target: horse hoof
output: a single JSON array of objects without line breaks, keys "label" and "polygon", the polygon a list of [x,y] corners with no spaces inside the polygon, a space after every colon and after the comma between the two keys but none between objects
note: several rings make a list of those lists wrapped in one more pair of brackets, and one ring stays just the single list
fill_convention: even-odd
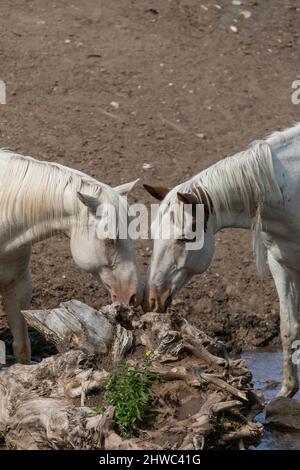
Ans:
[{"label": "horse hoof", "polygon": [[283,386],[277,396],[277,398],[282,398],[280,397],[287,398],[291,398],[298,392],[299,388],[298,384],[294,386],[289,386],[291,387]]}]

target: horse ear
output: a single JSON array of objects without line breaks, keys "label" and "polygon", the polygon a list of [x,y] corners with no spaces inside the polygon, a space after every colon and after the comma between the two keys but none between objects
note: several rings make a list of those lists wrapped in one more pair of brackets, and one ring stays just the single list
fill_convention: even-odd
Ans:
[{"label": "horse ear", "polygon": [[200,204],[200,203],[204,205],[204,230],[206,231],[208,219],[213,207],[212,202],[208,194],[204,192],[200,187],[199,189],[200,195],[202,202],[200,202],[194,193],[182,193],[178,192],[177,194],[177,198],[182,202],[185,204],[189,204],[193,206],[193,217],[194,215],[194,211],[196,208],[196,204]]},{"label": "horse ear", "polygon": [[199,200],[197,198],[195,194],[191,193],[182,193],[178,192],[177,194],[177,198],[182,202],[185,204],[190,204],[192,205],[199,204]]},{"label": "horse ear", "polygon": [[93,196],[84,193],[78,192],[77,191],[77,195],[80,201],[86,206],[87,206],[90,211],[95,214],[99,205],[99,202],[97,198]]},{"label": "horse ear", "polygon": [[134,187],[136,186],[140,179],[137,179],[137,180],[127,183],[120,185],[114,188],[120,195],[124,196],[126,195],[133,190]]},{"label": "horse ear", "polygon": [[152,196],[160,201],[164,199],[167,194],[169,193],[170,189],[166,187],[162,187],[156,186],[156,187],[145,184],[143,184],[143,185],[147,192],[149,192]]}]

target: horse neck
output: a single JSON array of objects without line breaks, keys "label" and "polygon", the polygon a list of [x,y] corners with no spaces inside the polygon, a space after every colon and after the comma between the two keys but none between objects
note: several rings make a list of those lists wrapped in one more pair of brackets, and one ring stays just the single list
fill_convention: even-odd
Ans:
[{"label": "horse neck", "polygon": [[252,218],[245,210],[243,203],[237,194],[232,193],[229,199],[230,210],[224,207],[220,208],[218,219],[213,212],[212,216],[212,220],[214,231],[215,233],[224,228],[235,228],[250,229],[252,224]]},{"label": "horse neck", "polygon": [[63,209],[60,217],[50,220],[47,219],[47,215],[48,208],[45,206],[45,219],[41,218],[33,227],[24,227],[21,221],[13,227],[9,227],[6,231],[5,240],[2,240],[2,251],[7,252],[14,250],[25,244],[33,244],[36,242],[50,238],[56,234],[63,233],[70,237],[72,228],[79,223],[77,211],[74,208],[74,204],[72,200],[74,196],[68,187],[63,193]]},{"label": "horse neck", "polygon": [[249,229],[256,225],[265,207],[274,207],[280,201],[282,201],[282,196],[274,172],[271,152],[269,146],[262,143],[247,151],[229,158],[216,164],[209,168],[201,175],[200,182],[211,197],[213,206],[212,219],[213,228],[216,233],[223,228],[238,228]]}]

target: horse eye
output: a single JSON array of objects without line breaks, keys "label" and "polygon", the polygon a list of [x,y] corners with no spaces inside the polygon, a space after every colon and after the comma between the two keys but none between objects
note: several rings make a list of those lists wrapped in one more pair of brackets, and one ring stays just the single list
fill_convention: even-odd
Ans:
[{"label": "horse eye", "polygon": [[116,240],[108,238],[106,239],[105,240],[105,244],[110,248],[114,247],[115,243]]},{"label": "horse eye", "polygon": [[192,238],[188,238],[187,236],[183,235],[178,239],[179,242],[186,243],[191,243],[196,241],[196,236],[195,236]]}]

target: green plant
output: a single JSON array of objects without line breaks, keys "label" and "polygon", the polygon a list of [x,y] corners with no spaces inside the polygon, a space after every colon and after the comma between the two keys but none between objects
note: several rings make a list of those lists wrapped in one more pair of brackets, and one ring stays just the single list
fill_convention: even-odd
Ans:
[{"label": "green plant", "polygon": [[144,366],[140,368],[127,362],[122,363],[115,369],[111,373],[105,383],[105,399],[115,407],[115,411],[116,421],[123,437],[131,437],[133,433],[133,426],[136,421],[142,419],[146,408],[153,399],[153,394],[150,388],[153,378],[149,368],[150,361],[149,356],[144,362]]},{"label": "green plant", "polygon": [[98,405],[97,405],[91,409],[88,415],[89,416],[94,416],[99,414],[103,414],[105,411],[106,407],[102,404]]},{"label": "green plant", "polygon": [[165,450],[171,450],[172,448],[172,446],[170,442],[168,441],[167,441],[163,444],[162,449]]}]

